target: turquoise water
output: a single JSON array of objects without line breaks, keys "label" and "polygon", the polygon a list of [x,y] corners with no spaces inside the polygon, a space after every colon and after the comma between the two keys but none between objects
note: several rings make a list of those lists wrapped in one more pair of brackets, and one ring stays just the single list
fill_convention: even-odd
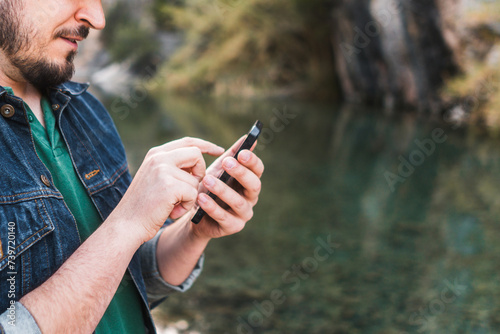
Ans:
[{"label": "turquoise water", "polygon": [[289,100],[259,101],[221,101],[161,97],[141,100],[137,105],[119,109],[114,98],[107,103],[123,138],[132,169],[136,170],[149,147],[184,136],[201,137],[226,147],[248,130],[256,118],[262,120],[267,127],[256,150],[266,165],[261,196],[253,219],[242,232],[234,236],[212,241],[208,248],[204,272],[193,288],[183,295],[172,295],[156,312],[157,322],[174,322],[183,318],[190,326],[184,333],[195,330],[201,333],[497,333],[500,329],[500,261],[500,229],[498,225],[500,213],[500,152],[497,141],[485,139],[445,122],[430,122],[415,115],[389,116],[373,110],[293,102]]}]

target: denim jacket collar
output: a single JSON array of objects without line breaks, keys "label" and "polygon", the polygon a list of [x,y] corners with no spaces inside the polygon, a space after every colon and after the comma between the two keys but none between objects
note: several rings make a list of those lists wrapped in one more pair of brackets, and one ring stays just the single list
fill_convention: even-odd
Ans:
[{"label": "denim jacket collar", "polygon": [[62,92],[69,93],[70,95],[77,96],[82,94],[87,91],[88,87],[89,87],[89,83],[80,83],[69,81],[55,87],[54,89],[58,90]]},{"label": "denim jacket collar", "polygon": [[[88,87],[89,87],[89,83],[81,83],[70,81],[66,82],[51,88],[51,90],[54,90],[59,91],[64,93],[68,93],[73,96],[77,96],[82,94],[87,91]],[[4,87],[0,86],[0,96],[1,96],[7,92]]]}]

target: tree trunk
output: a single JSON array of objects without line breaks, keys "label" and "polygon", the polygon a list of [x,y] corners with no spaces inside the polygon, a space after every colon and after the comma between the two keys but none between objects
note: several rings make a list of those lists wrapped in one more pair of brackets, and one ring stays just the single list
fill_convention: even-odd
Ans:
[{"label": "tree trunk", "polygon": [[443,35],[443,25],[440,10],[435,1],[450,1],[448,0],[388,0],[339,0],[333,10],[332,27],[332,42],[337,73],[346,100],[383,106],[389,109],[397,107],[409,107],[436,112],[440,109],[439,90],[445,78],[459,72],[455,57]]}]

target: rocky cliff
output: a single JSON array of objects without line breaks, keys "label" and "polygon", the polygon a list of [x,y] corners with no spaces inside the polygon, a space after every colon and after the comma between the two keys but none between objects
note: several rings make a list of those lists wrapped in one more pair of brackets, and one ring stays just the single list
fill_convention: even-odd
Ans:
[{"label": "rocky cliff", "polygon": [[[495,1],[447,0],[341,0],[336,2],[332,12],[331,40],[334,53],[336,71],[345,99],[349,101],[378,104],[390,109],[397,107],[408,107],[431,111],[435,113],[442,111],[458,99],[470,94],[466,89],[443,95],[443,91],[455,76],[467,76],[472,63],[479,64],[486,62],[494,56],[500,34],[500,23],[497,15],[491,14],[500,10]],[[471,108],[462,108],[461,112],[472,112]]]}]

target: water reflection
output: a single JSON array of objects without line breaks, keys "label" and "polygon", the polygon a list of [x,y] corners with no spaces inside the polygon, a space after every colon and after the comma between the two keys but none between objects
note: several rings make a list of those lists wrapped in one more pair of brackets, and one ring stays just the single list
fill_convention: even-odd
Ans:
[{"label": "water reflection", "polygon": [[[189,321],[189,329],[207,333],[490,333],[500,330],[498,257],[500,229],[497,225],[500,211],[499,179],[500,159],[497,142],[474,137],[444,124],[427,122],[414,115],[384,116],[367,110],[292,102],[288,100],[258,101],[221,101],[167,97],[147,99],[123,119],[114,115],[128,153],[132,170],[136,170],[149,147],[187,135],[206,138],[228,148],[258,117],[268,126],[268,132],[257,149],[266,166],[263,191],[253,221],[238,235],[213,241],[208,249],[205,272],[193,289],[184,295],[173,295],[157,312],[159,322]],[[423,157],[403,181],[390,185],[386,177],[387,171],[397,176],[402,161]],[[438,129],[442,129],[442,140],[429,155],[420,147]],[[334,251],[318,247],[330,241]]]}]

